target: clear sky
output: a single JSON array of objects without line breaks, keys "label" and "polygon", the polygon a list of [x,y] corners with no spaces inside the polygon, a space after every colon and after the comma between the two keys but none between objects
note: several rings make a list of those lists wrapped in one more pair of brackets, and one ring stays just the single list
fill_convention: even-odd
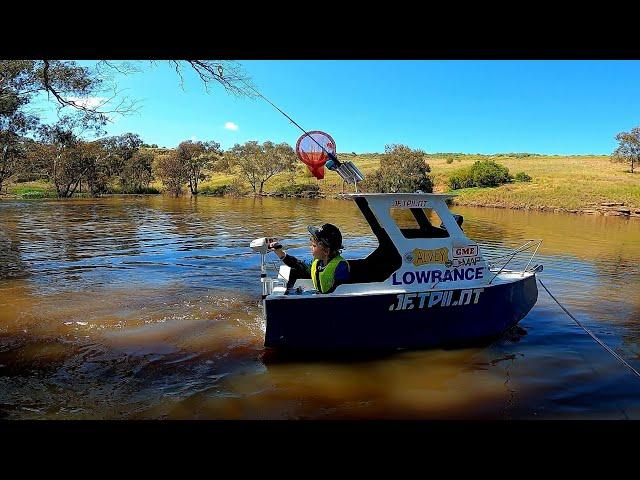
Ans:
[{"label": "clear sky", "polygon": [[[432,153],[438,152],[491,153],[524,152],[554,154],[610,154],[616,145],[615,134],[640,125],[640,61],[497,61],[347,61],[347,60],[281,61],[239,61],[259,90],[307,130],[323,130],[333,135],[339,152],[383,152],[385,144],[400,143]],[[193,73],[186,73],[184,91],[175,72],[161,61],[157,67],[146,67],[144,72],[118,78],[118,83],[130,96],[142,100],[138,114],[115,120],[108,128],[109,134],[138,133],[146,143],[174,148],[182,140],[219,141],[224,149],[249,140],[284,142],[294,145],[301,132],[274,108],[261,99],[236,98],[217,85],[207,94]]]}]

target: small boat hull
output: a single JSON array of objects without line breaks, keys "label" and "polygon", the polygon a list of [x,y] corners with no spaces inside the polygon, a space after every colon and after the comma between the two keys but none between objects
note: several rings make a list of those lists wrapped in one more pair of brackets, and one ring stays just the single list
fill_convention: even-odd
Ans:
[{"label": "small boat hull", "polygon": [[323,350],[413,348],[424,348],[473,344],[485,339],[496,337],[519,322],[536,303],[538,294],[535,275],[529,275],[514,281],[476,288],[415,292],[401,294],[389,293],[358,295],[324,295],[268,297],[264,303],[266,323],[265,347],[281,349]]}]

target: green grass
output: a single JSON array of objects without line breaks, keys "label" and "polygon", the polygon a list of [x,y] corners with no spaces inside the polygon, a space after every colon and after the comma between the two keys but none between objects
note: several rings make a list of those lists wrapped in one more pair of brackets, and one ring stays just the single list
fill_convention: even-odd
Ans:
[{"label": "green grass", "polygon": [[49,198],[57,196],[51,185],[45,182],[35,181],[37,182],[27,182],[8,186],[7,193],[12,196],[15,196],[26,199],[39,198]]}]

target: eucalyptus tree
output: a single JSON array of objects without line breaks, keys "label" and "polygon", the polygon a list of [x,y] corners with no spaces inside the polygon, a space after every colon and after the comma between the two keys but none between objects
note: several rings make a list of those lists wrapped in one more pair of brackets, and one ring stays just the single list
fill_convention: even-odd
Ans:
[{"label": "eucalyptus tree", "polygon": [[220,148],[220,144],[214,141],[204,142],[185,141],[180,143],[177,149],[177,157],[184,167],[187,175],[190,189],[192,195],[197,195],[199,182],[208,178],[207,171],[213,167],[214,162],[220,158],[223,152]]},{"label": "eucalyptus tree", "polygon": [[276,174],[295,169],[296,163],[296,156],[292,147],[285,143],[275,144],[270,141],[266,141],[262,145],[255,141],[249,141],[242,145],[236,144],[225,154],[230,169],[237,170],[242,177],[249,182],[253,190],[254,194],[261,195],[263,192],[265,183]]},{"label": "eucalyptus tree", "polygon": [[157,156],[154,162],[154,170],[169,192],[170,192],[176,197],[180,196],[182,192],[184,184],[188,181],[188,174],[184,164],[179,159],[177,151],[170,151],[169,153]]},{"label": "eucalyptus tree", "polygon": [[634,127],[631,131],[618,133],[615,138],[620,143],[611,156],[612,161],[616,162],[629,163],[631,173],[634,173],[634,164],[640,162],[640,127]]},{"label": "eucalyptus tree", "polygon": [[[139,110],[139,102],[126,96],[118,86],[117,75],[130,75],[141,71],[144,62],[116,62],[101,60],[92,64],[82,65],[76,61],[54,60],[0,60],[0,184],[15,173],[16,167],[23,155],[16,145],[24,135],[35,134],[43,120],[43,109],[46,105],[53,106],[58,118],[74,116],[77,124],[81,126],[86,135],[90,130],[97,136],[104,134],[104,127],[117,116],[130,114]],[[168,60],[162,61],[174,69],[180,80],[180,84],[184,85],[184,74],[187,69],[192,70],[208,92],[211,85],[219,84],[230,94],[241,96],[254,96],[249,77],[244,73],[241,63],[227,60]],[[158,65],[157,60],[150,64]]]}]

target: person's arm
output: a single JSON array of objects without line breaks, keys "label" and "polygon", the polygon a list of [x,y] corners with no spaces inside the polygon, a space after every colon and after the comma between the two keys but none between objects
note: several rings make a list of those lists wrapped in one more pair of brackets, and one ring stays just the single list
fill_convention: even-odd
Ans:
[{"label": "person's arm", "polygon": [[[282,260],[284,264],[297,271],[297,278],[311,278],[311,272],[310,265],[305,262],[300,260],[293,256],[286,253],[282,248],[283,247],[275,242],[269,245],[274,251],[278,257]],[[276,248],[277,245],[280,248]]]}]

